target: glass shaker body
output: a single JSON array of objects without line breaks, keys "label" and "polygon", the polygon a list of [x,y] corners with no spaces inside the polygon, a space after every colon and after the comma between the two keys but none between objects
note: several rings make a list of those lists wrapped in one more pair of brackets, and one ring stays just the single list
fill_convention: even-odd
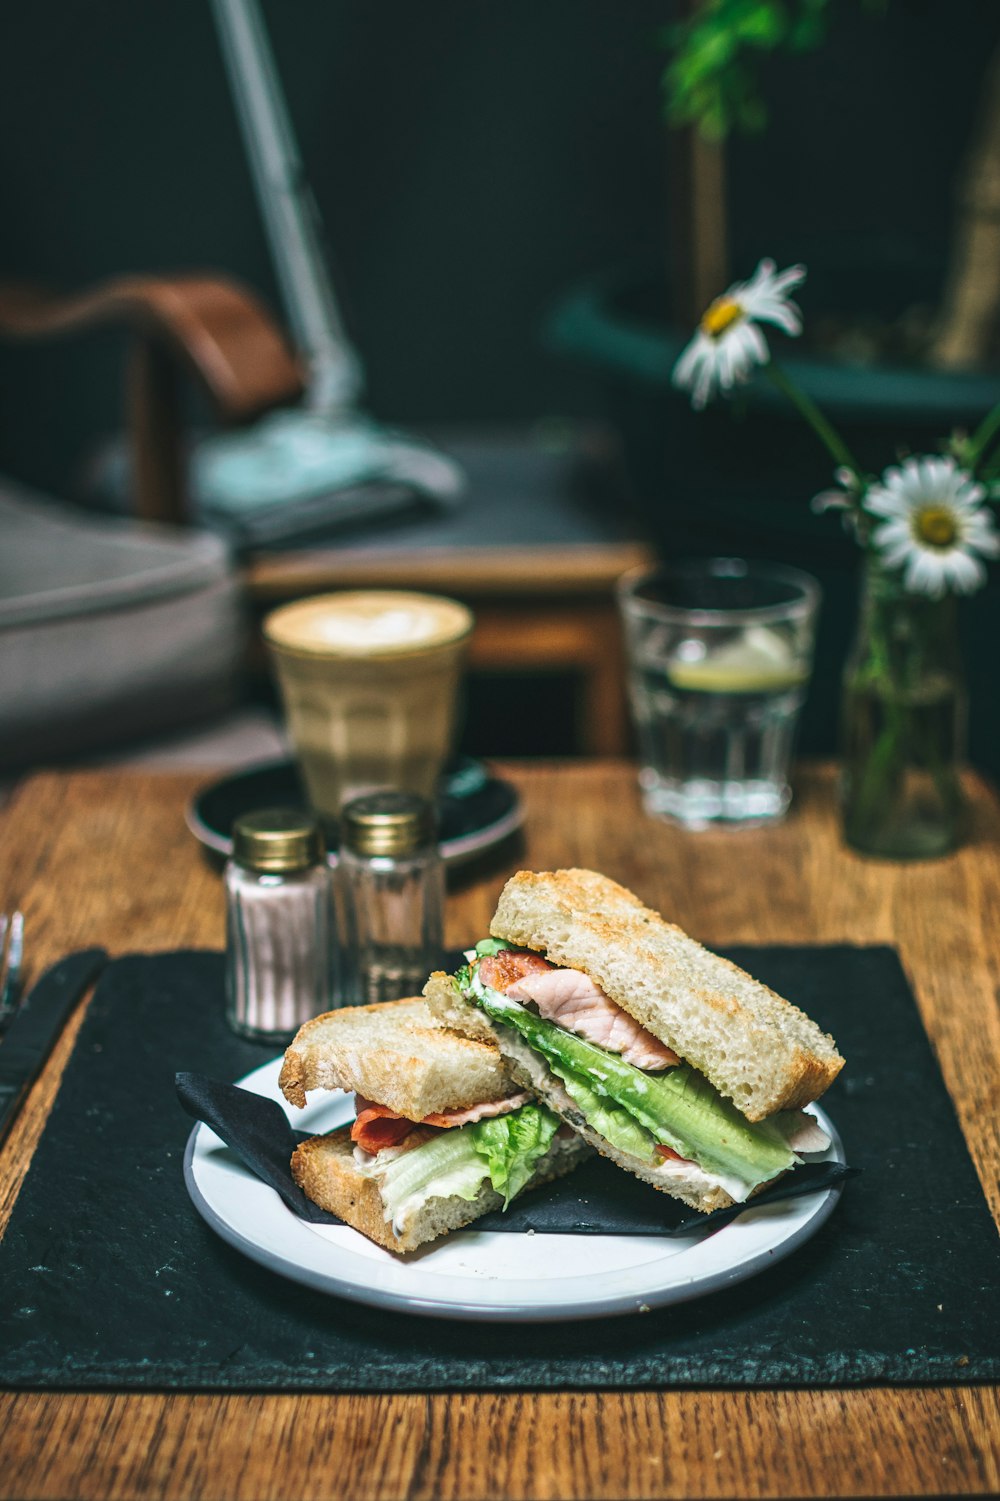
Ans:
[{"label": "glass shaker body", "polygon": [[340,855],[338,879],[342,884],[341,895],[345,944],[344,1000],[364,1004],[419,995],[431,971],[440,963],[442,950],[444,886],[441,864],[436,849],[407,857],[363,857],[345,848]]},{"label": "glass shaker body", "polygon": [[337,878],[344,965],[342,999],[349,1003],[366,1004],[420,994],[429,974],[441,962],[443,934],[444,878],[430,804],[413,794],[385,791],[354,800],[343,809]]},{"label": "glass shaker body", "polygon": [[255,848],[241,859],[239,839],[225,870],[227,944],[226,997],[228,1023],[235,1031],[248,1038],[279,1043],[288,1041],[302,1023],[330,1008],[335,954],[330,872],[321,852],[302,868],[274,870],[254,868]]}]

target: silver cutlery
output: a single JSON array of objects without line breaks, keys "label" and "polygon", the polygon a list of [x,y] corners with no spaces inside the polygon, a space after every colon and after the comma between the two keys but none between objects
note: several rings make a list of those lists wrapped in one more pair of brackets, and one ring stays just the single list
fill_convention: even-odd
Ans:
[{"label": "silver cutlery", "polygon": [[105,950],[93,948],[72,954],[57,962],[40,977],[16,1010],[0,1050],[0,1140],[8,1129],[73,1010],[108,962]]},{"label": "silver cutlery", "polygon": [[0,913],[0,1033],[1,1035],[17,1011],[21,997],[24,950],[24,919],[21,911],[15,911],[11,914]]}]

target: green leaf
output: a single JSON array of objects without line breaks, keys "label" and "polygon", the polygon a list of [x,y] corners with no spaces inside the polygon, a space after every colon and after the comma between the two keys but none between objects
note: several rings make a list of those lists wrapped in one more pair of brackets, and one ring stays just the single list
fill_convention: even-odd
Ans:
[{"label": "green leaf", "polygon": [[514,1028],[558,1072],[563,1065],[605,1099],[625,1109],[655,1139],[714,1174],[733,1175],[750,1184],[767,1181],[799,1160],[785,1144],[751,1123],[702,1076],[685,1064],[662,1074],[647,1073],[624,1061],[621,1057],[567,1032],[486,986],[474,974],[470,994],[493,1021]]},{"label": "green leaf", "polygon": [[398,1226],[410,1214],[430,1198],[459,1197],[466,1200],[473,1200],[482,1188],[486,1175],[483,1162],[467,1133],[468,1128],[444,1130],[426,1142],[400,1154],[377,1172],[391,1221]]},{"label": "green leaf", "polygon": [[[760,130],[768,115],[759,77],[759,56],[779,52],[795,55],[819,48],[827,34],[830,0],[707,0],[687,20],[659,29],[659,40],[670,56],[662,78],[665,116],[674,124],[696,124],[704,134],[721,139],[733,129]],[[886,0],[861,0],[863,10],[879,14],[884,12]]]},{"label": "green leaf", "polygon": [[486,1162],[493,1188],[504,1197],[504,1208],[526,1185],[532,1176],[538,1161],[547,1152],[560,1123],[553,1113],[538,1105],[529,1104],[507,1114],[479,1121],[465,1128],[476,1151]]},{"label": "green leaf", "polygon": [[489,937],[478,942],[475,947],[476,956],[481,957],[492,956],[500,952],[511,949],[514,945],[505,940]]},{"label": "green leaf", "polygon": [[561,1079],[567,1092],[577,1105],[588,1124],[617,1149],[652,1162],[656,1160],[654,1136],[638,1123],[628,1110],[599,1095],[585,1079],[563,1064],[553,1060],[549,1066]]},{"label": "green leaf", "polygon": [[735,29],[738,39],[749,45],[770,51],[784,41],[788,33],[788,18],[783,9],[773,5],[762,4],[754,7],[753,11],[742,18]]}]

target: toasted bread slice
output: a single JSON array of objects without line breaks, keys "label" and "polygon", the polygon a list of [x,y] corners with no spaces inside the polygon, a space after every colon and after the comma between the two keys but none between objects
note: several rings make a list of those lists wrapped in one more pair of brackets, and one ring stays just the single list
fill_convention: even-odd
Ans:
[{"label": "toasted bread slice", "polygon": [[423,989],[423,994],[437,1024],[446,1029],[493,1046],[497,1046],[497,1034],[491,1022],[482,1011],[463,997],[453,976],[443,971],[435,971],[430,976]]},{"label": "toasted bread slice", "polygon": [[278,1083],[285,1097],[294,1105],[305,1106],[307,1090],[339,1088],[360,1094],[416,1122],[432,1113],[463,1109],[503,1098],[514,1090],[509,1073],[494,1043],[473,1040],[441,1028],[428,1004],[419,997],[397,1001],[342,1009],[317,1016],[301,1027],[286,1052]]},{"label": "toasted bread slice", "polygon": [[[292,1176],[310,1199],[386,1249],[404,1253],[476,1220],[488,1212],[502,1207],[503,1200],[486,1179],[478,1195],[470,1201],[457,1197],[430,1198],[410,1216],[401,1234],[397,1234],[388,1220],[377,1181],[360,1173],[354,1163],[354,1146],[347,1127],[326,1136],[315,1137],[301,1143],[291,1158]],[[590,1150],[580,1138],[566,1135],[555,1138],[545,1156],[540,1159],[526,1190],[569,1172]]]},{"label": "toasted bread slice", "polygon": [[[834,1042],[806,1014],[733,964],[712,953],[615,882],[590,870],[569,869],[552,872],[520,872],[507,882],[490,928],[493,936],[543,953],[553,964],[580,969],[592,977],[614,1001],[700,1073],[755,1123],[780,1110],[799,1108],[821,1096],[844,1064]],[[449,1001],[437,976],[427,990],[442,1024],[461,1025],[454,997]],[[470,1025],[478,1038],[484,1036],[479,1015]]]}]

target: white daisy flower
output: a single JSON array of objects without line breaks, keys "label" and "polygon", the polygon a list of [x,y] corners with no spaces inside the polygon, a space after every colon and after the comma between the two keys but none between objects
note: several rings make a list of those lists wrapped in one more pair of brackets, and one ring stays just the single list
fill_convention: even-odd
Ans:
[{"label": "white daisy flower", "polygon": [[771,323],[793,337],[801,333],[801,311],[787,295],[804,281],[807,269],[799,264],[777,274],[774,261],[763,259],[748,282],[734,284],[708,308],[691,343],[684,350],[673,369],[673,385],[692,391],[692,406],[700,410],[717,391],[729,392],[735,384],[746,381],[755,366],[766,365],[771,357],[767,343],[758,323]]},{"label": "white daisy flower", "polygon": [[888,568],[903,568],[906,590],[939,598],[951,588],[958,593],[974,593],[987,579],[982,557],[1000,557],[1000,537],[991,512],[982,504],[986,491],[950,457],[914,457],[884,471],[881,484],[870,488],[863,504],[871,514],[885,519],[873,530],[871,540]]}]

